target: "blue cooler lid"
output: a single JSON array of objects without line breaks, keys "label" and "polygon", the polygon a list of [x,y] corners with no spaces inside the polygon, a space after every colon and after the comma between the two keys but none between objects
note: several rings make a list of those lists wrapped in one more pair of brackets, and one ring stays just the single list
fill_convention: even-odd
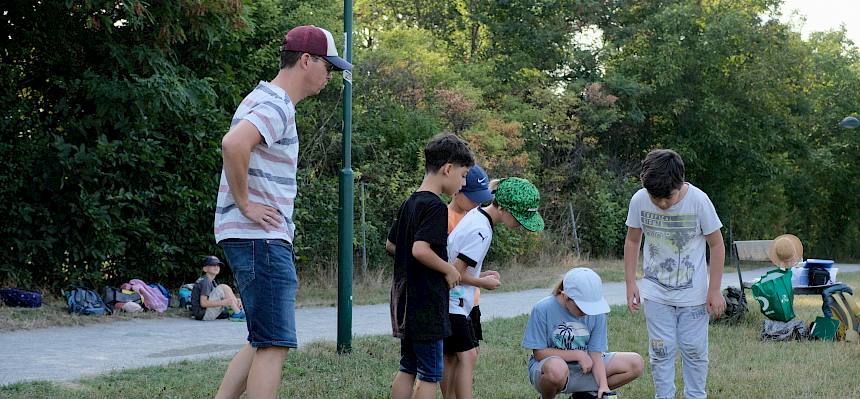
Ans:
[{"label": "blue cooler lid", "polygon": [[834,263],[834,260],[811,259],[807,259],[807,260],[804,266],[806,268],[822,268],[827,269],[831,268]]}]

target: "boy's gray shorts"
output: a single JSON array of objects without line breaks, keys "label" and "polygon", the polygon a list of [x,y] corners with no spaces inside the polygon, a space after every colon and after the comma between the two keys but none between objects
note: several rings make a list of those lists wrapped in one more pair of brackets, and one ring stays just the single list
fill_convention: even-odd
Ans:
[{"label": "boy's gray shorts", "polygon": [[[580,366],[578,362],[568,362],[569,373],[567,382],[562,393],[567,394],[578,392],[594,392],[598,390],[598,385],[592,373],[583,374]],[[554,358],[559,358],[556,356],[549,356],[534,364],[529,369],[529,381],[536,390],[540,391],[540,384],[541,370],[544,363],[549,359]],[[616,352],[606,352],[602,355],[604,366],[608,366]]]},{"label": "boy's gray shorts", "polygon": [[[205,314],[203,320],[206,321],[216,320],[226,308],[222,306],[217,306],[213,307],[206,308]],[[210,301],[218,301],[223,300],[225,295],[223,290],[223,286],[219,284],[210,293],[208,297]]]}]

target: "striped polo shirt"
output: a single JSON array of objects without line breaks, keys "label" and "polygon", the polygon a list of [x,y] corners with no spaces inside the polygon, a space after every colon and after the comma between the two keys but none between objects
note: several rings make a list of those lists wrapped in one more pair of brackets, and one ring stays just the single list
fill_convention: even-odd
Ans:
[{"label": "striped polo shirt", "polygon": [[283,239],[292,243],[295,232],[295,225],[292,219],[297,188],[296,176],[299,146],[299,141],[295,121],[295,106],[284,90],[270,83],[261,81],[255,89],[241,102],[232,119],[231,128],[244,119],[250,122],[256,127],[263,139],[251,152],[248,173],[248,201],[271,206],[279,210],[284,219],[279,229],[266,232],[263,227],[247,218],[240,212],[230,191],[226,176],[222,167],[214,224],[216,242],[229,238],[252,239]]}]

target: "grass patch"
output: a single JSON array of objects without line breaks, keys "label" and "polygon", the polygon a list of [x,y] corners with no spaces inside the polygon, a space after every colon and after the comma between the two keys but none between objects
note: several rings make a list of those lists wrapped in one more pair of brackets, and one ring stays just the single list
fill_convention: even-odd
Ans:
[{"label": "grass patch", "polygon": [[[719,398],[773,397],[778,398],[820,397],[860,397],[860,388],[852,371],[860,352],[860,345],[837,342],[762,342],[758,337],[763,319],[757,304],[748,296],[753,308],[737,325],[714,324],[710,330],[710,370],[707,388],[710,395]],[[291,353],[285,366],[280,398],[386,398],[399,357],[398,341],[386,335],[354,339],[352,355],[336,355],[334,343],[313,343]],[[214,395],[229,359],[215,358],[207,361],[182,361],[165,366],[131,370],[65,383],[31,382],[0,387],[0,397],[9,398],[49,397],[53,398],[114,397],[208,398]],[[494,320],[485,324],[485,336],[475,376],[475,397],[496,398],[519,398],[536,396],[527,379],[526,368],[528,352],[519,346],[527,317]],[[610,350],[638,352],[647,359],[645,323],[643,313],[631,314],[622,306],[614,306],[609,318]],[[819,297],[799,296],[794,299],[797,316],[808,322],[821,313]],[[654,397],[649,369],[643,377],[620,390],[624,398]],[[855,287],[860,286],[860,273],[845,273],[840,279]],[[683,388],[679,361],[676,373],[679,396]]]}]

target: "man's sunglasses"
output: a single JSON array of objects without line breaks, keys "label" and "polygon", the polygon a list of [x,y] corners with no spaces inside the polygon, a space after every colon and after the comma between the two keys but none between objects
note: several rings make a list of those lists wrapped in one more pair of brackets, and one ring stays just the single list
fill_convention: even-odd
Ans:
[{"label": "man's sunglasses", "polygon": [[328,73],[331,73],[334,69],[334,65],[324,58],[314,55],[309,55],[316,60],[325,62],[326,66],[325,67]]}]

